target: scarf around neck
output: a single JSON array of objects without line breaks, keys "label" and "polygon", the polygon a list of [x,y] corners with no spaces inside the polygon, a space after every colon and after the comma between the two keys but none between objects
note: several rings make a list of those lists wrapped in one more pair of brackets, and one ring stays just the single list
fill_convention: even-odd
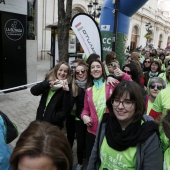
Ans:
[{"label": "scarf around neck", "polygon": [[149,77],[153,78],[151,77],[157,77],[158,76],[158,72],[152,73],[150,70],[149,75]]},{"label": "scarf around neck", "polygon": [[76,85],[81,88],[85,89],[86,83],[87,83],[87,79],[86,79],[83,81],[75,80]]},{"label": "scarf around neck", "polygon": [[105,114],[103,118],[102,122],[105,121],[106,123],[106,125],[105,134],[108,145],[112,148],[119,151],[123,151],[130,147],[138,146],[136,145],[139,144],[144,143],[146,139],[152,135],[153,133],[157,132],[157,134],[159,134],[158,125],[153,121],[147,121],[142,124],[141,125],[141,120],[136,122],[133,122],[127,126],[125,130],[122,130],[120,125],[117,119],[113,113],[109,113],[111,114]]},{"label": "scarf around neck", "polygon": [[93,82],[96,88],[99,88],[104,84],[103,77],[102,77],[98,79],[94,79]]}]

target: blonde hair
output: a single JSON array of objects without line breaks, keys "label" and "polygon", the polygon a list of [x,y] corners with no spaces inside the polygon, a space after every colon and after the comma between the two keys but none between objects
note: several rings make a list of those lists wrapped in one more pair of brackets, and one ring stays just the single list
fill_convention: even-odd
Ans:
[{"label": "blonde hair", "polygon": [[60,61],[62,62],[57,63],[53,69],[49,71],[46,75],[46,79],[51,81],[55,81],[57,78],[57,73],[59,69],[62,64],[66,65],[68,67],[68,71],[67,80],[69,84],[71,81],[71,72],[70,67],[68,63],[64,61]]},{"label": "blonde hair", "polygon": [[135,65],[138,71],[138,75],[139,73],[140,77],[144,77],[144,75],[142,70],[141,65],[138,59],[138,56],[141,54],[137,52],[132,52],[131,57],[133,61],[133,62]]},{"label": "blonde hair", "polygon": [[[72,81],[72,93],[73,97],[76,97],[78,94],[78,87],[76,83],[75,84],[76,77],[75,73],[74,73]],[[85,62],[82,61],[80,62],[79,63],[75,69],[79,66],[82,66],[86,71],[87,73],[88,69],[88,64],[84,61]]]}]

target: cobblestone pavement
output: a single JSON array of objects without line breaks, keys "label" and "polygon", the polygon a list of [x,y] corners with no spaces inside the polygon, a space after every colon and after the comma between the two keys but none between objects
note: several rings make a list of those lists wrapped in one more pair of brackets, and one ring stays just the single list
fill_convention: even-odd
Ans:
[{"label": "cobblestone pavement", "polygon": [[[4,93],[6,94],[0,93],[0,110],[6,114],[17,126],[20,135],[23,131],[24,131],[31,121],[35,120],[36,112],[39,103],[40,97],[41,96],[33,96],[30,92],[30,87],[27,89],[9,93]],[[45,75],[48,71],[50,68],[50,61],[48,60],[41,60],[37,62],[37,81],[41,81],[44,80]],[[75,164],[77,159],[76,156],[76,141],[73,147],[74,160],[74,164]],[[15,146],[16,142],[18,138],[9,144],[12,150]]]},{"label": "cobblestone pavement", "polygon": [[[25,130],[29,123],[35,119],[36,112],[39,101],[40,100],[40,96],[36,97],[34,96],[30,93],[30,88],[27,88],[27,89],[9,93],[4,94],[0,93],[0,110],[2,111],[9,116],[10,119],[16,124],[18,128],[19,134],[24,130]],[[44,77],[45,73],[49,70],[50,66],[50,61],[48,60],[42,60],[37,62],[37,81],[40,81],[44,79]],[[14,147],[17,140],[16,138],[10,145],[12,148]]]}]

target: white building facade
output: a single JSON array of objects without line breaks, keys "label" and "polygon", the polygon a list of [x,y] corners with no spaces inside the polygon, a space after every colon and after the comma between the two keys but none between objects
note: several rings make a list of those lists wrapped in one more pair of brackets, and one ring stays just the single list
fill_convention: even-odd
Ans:
[{"label": "white building facade", "polygon": [[[170,15],[163,15],[165,14],[159,7],[158,9],[160,1],[158,0],[149,0],[136,14],[131,17],[128,39],[127,45],[128,45],[134,48],[141,46],[144,47],[146,46],[146,38],[144,37],[147,32],[146,29],[146,23],[150,23],[152,27],[151,32],[152,30],[152,35],[150,39],[149,38],[149,43],[153,44],[154,49],[155,48],[159,47],[165,49],[170,42]],[[170,1],[169,3],[169,14],[170,12]]]},{"label": "white building facade", "polygon": [[[163,8],[163,4],[165,0],[149,0],[138,12],[131,17],[127,45],[128,46],[134,49],[140,46],[145,47],[146,45],[146,38],[144,37],[146,33],[146,23],[150,23],[152,26],[152,35],[150,39],[149,38],[149,43],[153,44],[154,48],[160,47],[164,49],[170,42],[170,7],[168,12]],[[34,9],[35,13],[34,22],[35,20],[35,33],[37,38],[38,44],[38,59],[44,59],[48,58],[47,52],[50,51],[51,39],[51,31],[45,28],[48,25],[54,23],[58,21],[58,4],[56,0],[36,0]],[[87,6],[91,0],[73,0],[72,15],[76,14],[76,13],[81,12],[88,13],[88,8]],[[99,5],[102,5],[103,0],[98,0]],[[170,3],[166,3],[170,5],[170,4]]]}]

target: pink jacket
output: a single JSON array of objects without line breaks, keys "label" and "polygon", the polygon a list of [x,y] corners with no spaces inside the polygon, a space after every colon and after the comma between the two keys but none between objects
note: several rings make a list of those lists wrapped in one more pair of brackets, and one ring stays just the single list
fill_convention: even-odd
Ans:
[{"label": "pink jacket", "polygon": [[[89,116],[91,119],[92,126],[88,126],[87,129],[89,132],[95,135],[96,135],[96,132],[98,124],[98,116],[93,102],[92,95],[92,87],[91,87],[87,89],[85,93],[84,102],[84,108],[81,115],[81,118],[85,115]],[[110,97],[113,91],[114,87],[110,85],[105,84],[107,85],[105,85],[106,91],[106,100]],[[109,112],[108,108],[106,108],[106,112],[108,113]]]},{"label": "pink jacket", "polygon": [[[96,135],[96,133],[98,125],[98,118],[96,110],[93,102],[92,95],[92,87],[91,87],[87,89],[86,90],[84,100],[84,106],[81,116],[82,119],[84,115],[85,115],[89,116],[91,119],[92,126],[88,126],[87,129],[90,132],[95,135]],[[114,87],[111,85],[107,85],[106,83],[106,100],[111,96],[115,87],[114,85]],[[131,77],[127,74],[126,73],[122,76],[122,80],[127,80],[131,81]],[[109,111],[107,107],[106,109],[106,113],[109,113]]]}]

